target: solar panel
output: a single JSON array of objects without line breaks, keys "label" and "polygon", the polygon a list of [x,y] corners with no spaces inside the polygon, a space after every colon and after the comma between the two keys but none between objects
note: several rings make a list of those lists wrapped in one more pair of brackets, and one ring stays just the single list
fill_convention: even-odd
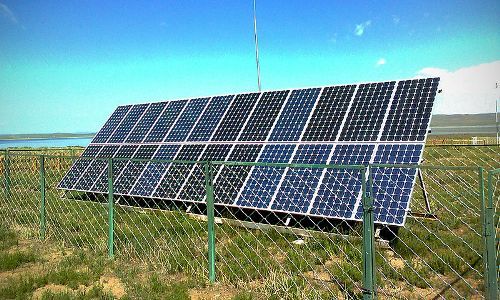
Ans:
[{"label": "solar panel", "polygon": [[[198,165],[192,165],[190,173],[185,179],[185,181],[182,187],[179,191],[176,198],[179,199],[187,199],[198,202],[204,200],[205,192],[205,174],[203,168]],[[228,144],[213,144],[207,146],[199,159],[201,161],[224,161],[231,150],[232,145]]]},{"label": "solar panel", "polygon": [[[252,168],[251,174],[235,204],[238,206],[262,208],[267,208],[273,197],[274,193],[277,189],[280,181],[286,169],[284,168],[269,167],[263,166],[256,166]],[[296,145],[284,144],[272,144],[270,145],[266,145],[258,160],[259,162],[270,163],[288,163],[295,149]]]},{"label": "solar panel", "polygon": [[[240,189],[245,181],[251,168],[250,166],[241,166],[223,166],[218,172],[214,179],[214,186],[215,202],[220,203],[231,204],[236,198]],[[255,161],[263,147],[261,144],[244,144],[232,146],[233,148],[227,159],[229,161],[242,162]]]},{"label": "solar panel", "polygon": [[179,142],[184,141],[197,120],[197,119],[201,114],[208,102],[210,98],[202,98],[196,99],[189,100],[184,111],[176,122],[172,129],[166,137],[164,141],[169,142]]},{"label": "solar panel", "polygon": [[[412,168],[378,168],[374,167],[372,171],[373,182],[374,212],[374,217],[379,223],[394,224],[403,224],[408,210],[411,195],[416,176],[416,169]],[[422,156],[423,145],[407,144],[383,144],[378,146],[377,152],[375,156],[374,163],[383,164],[418,164]],[[356,217],[360,220],[362,208]]]},{"label": "solar panel", "polygon": [[212,139],[214,141],[236,141],[239,133],[243,127],[248,116],[251,112],[261,94],[259,93],[253,93],[249,94],[245,94],[237,95],[234,100],[233,100],[224,117],[221,121]]},{"label": "solar panel", "polygon": [[382,141],[424,141],[427,132],[432,110],[433,101],[437,93],[438,79],[434,78],[414,80],[399,81],[391,109],[388,113],[388,117],[382,135]]},{"label": "solar panel", "polygon": [[[123,170],[117,178],[115,176],[114,189],[117,194],[125,194],[129,192],[135,182],[135,181],[145,167],[147,163],[142,161],[127,161],[125,166]],[[151,159],[156,151],[159,145],[141,145],[134,154],[132,158],[137,159]]]},{"label": "solar panel", "polygon": [[288,95],[289,91],[268,92],[264,92],[260,98],[258,103],[240,135],[238,141],[262,141],[266,139],[278,114],[281,110],[281,108]]},{"label": "solar panel", "polygon": [[340,137],[340,141],[376,141],[382,125],[383,120],[391,99],[391,95],[394,88],[395,82],[384,82],[380,83],[360,84],[352,104],[351,110],[348,115],[346,122],[341,132]]},{"label": "solar panel", "polygon": [[149,104],[142,104],[140,105],[134,105],[127,114],[119,125],[115,130],[110,137],[107,142],[110,143],[119,143],[124,141],[139,119],[147,108]]},{"label": "solar panel", "polygon": [[201,117],[196,124],[195,127],[190,134],[188,140],[193,141],[208,141],[212,135],[226,110],[234,96],[233,95],[229,96],[221,96],[212,98],[205,111]]},{"label": "solar panel", "polygon": [[[75,184],[85,171],[90,164],[91,164],[92,160],[88,159],[78,159],[72,166],[68,172],[59,184],[59,187],[67,189],[72,189]],[[97,145],[89,145],[82,154],[82,157],[89,158],[96,157],[99,152],[103,146]],[[107,131],[109,127],[101,129]],[[110,122],[108,121],[105,126],[106,127]],[[116,112],[110,117],[113,118]]]},{"label": "solar panel", "polygon": [[[191,164],[184,164],[180,163],[178,164],[171,164],[162,175],[162,178],[156,188],[152,193],[152,196],[160,198],[175,199],[175,197],[182,185],[184,179],[189,175],[189,171],[192,166]],[[197,145],[183,145],[174,159],[176,160],[189,161],[196,161],[205,148],[205,144],[199,144]]]},{"label": "solar panel", "polygon": [[[310,213],[316,215],[323,215],[349,219],[355,210],[355,204],[361,197],[362,175],[360,171],[349,169],[325,169],[322,182],[318,189],[317,195],[313,202]],[[369,163],[375,147],[373,144],[351,144],[347,145],[337,145],[334,150],[330,159],[329,163],[336,165],[366,165]]]},{"label": "solar panel", "polygon": [[[306,213],[312,201],[316,187],[319,183],[320,175],[323,169],[309,168],[288,168],[274,197],[269,206],[270,209],[288,212],[295,212]],[[291,162],[299,164],[326,164],[333,146],[324,144],[314,145],[307,145],[299,145],[297,150],[293,157]]]},{"label": "solar panel", "polygon": [[[139,176],[131,189],[130,195],[147,196],[151,196],[152,192],[158,184],[169,165],[165,163],[159,162],[148,162],[144,167],[144,169]],[[156,153],[154,154],[153,159],[158,160],[173,160],[178,152],[181,146],[169,144],[170,145],[162,145],[158,148]]]},{"label": "solar panel", "polygon": [[166,102],[161,102],[159,103],[153,103],[149,106],[147,110],[138,122],[132,131],[128,136],[124,142],[131,143],[137,143],[142,141],[151,128],[155,121],[165,108],[167,104]]},{"label": "solar panel", "polygon": [[[96,191],[103,192],[107,191],[108,185],[107,170],[106,172],[108,162],[102,160],[98,160],[98,165],[95,166],[95,170],[94,173],[98,175],[94,177],[92,173],[86,173],[84,177],[94,178],[98,177],[93,182],[92,188],[91,186],[90,191]],[[104,158],[111,158],[115,156],[120,147],[119,145],[105,145],[99,153],[99,157]]]},{"label": "solar panel", "polygon": [[303,137],[303,141],[335,141],[342,121],[346,113],[352,98],[356,85],[349,85],[347,86],[337,86],[324,88],[322,93],[316,105],[316,108],[313,114]]},{"label": "solar panel", "polygon": [[162,142],[165,137],[170,131],[170,129],[177,119],[187,102],[187,100],[181,100],[179,101],[173,101],[167,104],[165,109],[155,122],[143,141],[145,143],[158,142]]},{"label": "solar panel", "polygon": [[[206,161],[220,161],[346,165],[391,164],[416,164],[420,163],[434,101],[438,90],[439,78],[419,79],[355,84],[210,97],[121,106],[114,111],[79,159],[73,165],[57,187],[63,189],[107,193],[107,162],[91,158],[125,158],[114,160],[113,173],[116,194],[192,202],[205,202],[205,174],[200,164],[125,160],[129,158],[161,160]],[[213,166],[215,204],[227,206],[347,220],[360,220],[362,216],[362,174],[358,169],[334,168],[304,168],[217,164]],[[404,226],[416,176],[416,169],[373,167],[374,218],[377,223]]]},{"label": "solar panel", "polygon": [[114,131],[120,124],[125,115],[126,115],[132,106],[133,105],[127,105],[125,106],[119,106],[113,113],[98,133],[93,139],[90,143],[105,143]]},{"label": "solar panel", "polygon": [[318,96],[321,90],[320,88],[313,88],[311,89],[293,90],[290,96],[274,127],[273,131],[269,140],[272,141],[298,141],[300,137],[309,115],[315,104]]}]

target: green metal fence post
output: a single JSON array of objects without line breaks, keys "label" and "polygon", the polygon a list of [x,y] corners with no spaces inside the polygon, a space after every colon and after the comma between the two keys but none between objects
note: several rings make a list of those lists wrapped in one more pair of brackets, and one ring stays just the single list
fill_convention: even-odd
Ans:
[{"label": "green metal fence post", "polygon": [[493,177],[497,172],[492,171],[488,172],[488,197],[487,202],[485,199],[483,177],[483,169],[479,167],[480,195],[482,199],[483,209],[484,214],[483,223],[484,227],[483,231],[484,235],[484,240],[485,274],[487,299],[498,299],[498,277],[496,259],[496,231],[494,223],[495,213],[495,209],[493,199]]},{"label": "green metal fence post", "polygon": [[109,157],[108,162],[107,174],[108,182],[108,257],[113,259],[114,255],[114,199],[113,192],[114,194],[113,179],[113,159]]},{"label": "green metal fence post", "polygon": [[45,160],[45,156],[43,155],[39,155],[39,165],[40,171],[39,169],[40,177],[40,192],[41,196],[40,211],[40,235],[41,239],[45,239],[46,227],[46,188],[45,183],[46,185]]},{"label": "green metal fence post", "polygon": [[368,188],[366,185],[366,169],[362,169],[362,194],[363,216],[363,237],[362,235],[363,243],[363,299],[367,300],[375,298],[376,281],[375,264],[374,232],[373,204],[372,185],[372,170],[369,165],[368,170],[369,175],[368,182]]},{"label": "green metal fence post", "polygon": [[215,220],[214,213],[214,196],[213,179],[212,166],[211,162],[206,162],[204,167],[205,171],[206,194],[207,198],[207,212],[208,234],[208,260],[209,280],[211,283],[215,282],[215,232],[214,224]]},{"label": "green metal fence post", "polygon": [[4,180],[6,197],[9,197],[10,195],[10,163],[9,150],[7,149],[5,150],[4,169]]}]

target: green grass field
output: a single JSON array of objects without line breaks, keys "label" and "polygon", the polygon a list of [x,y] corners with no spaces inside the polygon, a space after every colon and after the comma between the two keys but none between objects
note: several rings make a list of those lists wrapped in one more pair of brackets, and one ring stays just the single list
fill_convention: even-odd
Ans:
[{"label": "green grass field", "polygon": [[[73,162],[69,158],[46,158],[46,208],[47,228],[45,241],[38,242],[40,234],[40,184],[37,158],[20,156],[10,160],[9,195],[2,189],[0,199],[0,218],[3,222],[0,233],[0,298],[28,299],[34,295],[40,299],[254,299],[329,299],[333,297],[347,299],[360,298],[362,283],[362,244],[360,224],[344,224],[330,228],[328,232],[308,231],[304,226],[301,233],[282,227],[272,227],[265,230],[240,227],[224,221],[216,224],[216,285],[208,282],[207,223],[180,210],[146,210],[116,205],[115,211],[115,260],[107,260],[108,218],[106,205],[97,201],[76,201],[78,193],[64,193],[55,187]],[[438,218],[408,218],[405,227],[400,229],[389,247],[377,243],[376,256],[378,292],[379,298],[426,299],[435,297],[454,298],[458,295],[472,298],[484,295],[483,260],[483,247],[479,174],[474,170],[432,169],[422,168],[432,213]],[[498,168],[500,160],[498,147],[427,147],[424,157],[426,165],[464,166],[483,166],[488,169]],[[412,212],[426,212],[423,190],[417,185],[412,198]],[[113,291],[110,282],[120,287]]]}]

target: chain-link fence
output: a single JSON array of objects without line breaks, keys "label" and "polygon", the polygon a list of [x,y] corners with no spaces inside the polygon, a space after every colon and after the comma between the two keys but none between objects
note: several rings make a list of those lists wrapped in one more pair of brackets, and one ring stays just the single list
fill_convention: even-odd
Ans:
[{"label": "chain-link fence", "polygon": [[486,170],[500,168],[500,145],[479,145],[475,146],[467,145],[458,145],[434,146],[426,145],[422,162],[426,165],[441,166],[473,166],[482,167]]},{"label": "chain-link fence", "polygon": [[[148,265],[172,274],[182,274],[200,282],[214,282],[247,291],[257,299],[346,299],[368,297],[412,299],[491,298],[497,291],[497,257],[499,221],[494,209],[498,207],[498,172],[494,171],[485,176],[482,168],[474,166],[463,167],[458,160],[448,166],[372,165],[368,166],[300,165],[220,162],[191,162],[119,159],[94,159],[84,166],[94,173],[72,179],[78,187],[73,190],[62,190],[57,187],[76,160],[76,166],[86,158],[40,155],[9,154],[1,156],[0,173],[3,185],[0,200],[0,218],[26,236],[62,241],[65,245],[94,251],[98,254]],[[381,207],[387,207],[386,215],[391,215],[395,196],[406,193],[411,200],[404,226],[383,225],[380,221]],[[454,151],[465,151],[453,148],[426,153],[428,164],[431,157],[443,164],[453,161]],[[414,188],[404,185],[398,175],[415,178]],[[332,185],[317,186],[326,175],[333,179]],[[477,162],[497,163],[486,160],[482,147]],[[317,206],[306,200],[313,196],[323,200]],[[318,212],[332,217],[317,217]],[[358,211],[357,218],[347,217]]]}]

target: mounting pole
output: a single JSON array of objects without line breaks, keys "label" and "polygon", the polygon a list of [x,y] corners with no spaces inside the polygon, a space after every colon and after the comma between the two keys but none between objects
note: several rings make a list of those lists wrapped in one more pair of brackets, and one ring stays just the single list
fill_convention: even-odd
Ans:
[{"label": "mounting pole", "polygon": [[207,199],[207,214],[208,236],[208,263],[209,279],[210,283],[214,283],[216,278],[215,269],[215,261],[216,257],[215,244],[215,226],[214,197],[213,174],[213,166],[209,160],[204,165],[206,197]]},{"label": "mounting pole", "polygon": [[113,159],[109,157],[108,162],[107,171],[108,187],[108,191],[107,189],[108,195],[108,257],[112,259],[114,256],[114,201],[113,170]]},{"label": "mounting pole", "polygon": [[257,79],[259,93],[261,90],[260,71],[259,55],[258,46],[258,39],[257,28],[256,9],[256,0],[254,0],[253,3],[253,9],[254,27],[254,31],[255,51],[256,59],[257,75]]},{"label": "mounting pole", "polygon": [[429,200],[428,201],[428,196],[422,173],[421,168],[418,168],[417,171],[418,179],[423,192],[423,195],[426,207],[427,214],[431,215],[432,213],[432,212]]}]

